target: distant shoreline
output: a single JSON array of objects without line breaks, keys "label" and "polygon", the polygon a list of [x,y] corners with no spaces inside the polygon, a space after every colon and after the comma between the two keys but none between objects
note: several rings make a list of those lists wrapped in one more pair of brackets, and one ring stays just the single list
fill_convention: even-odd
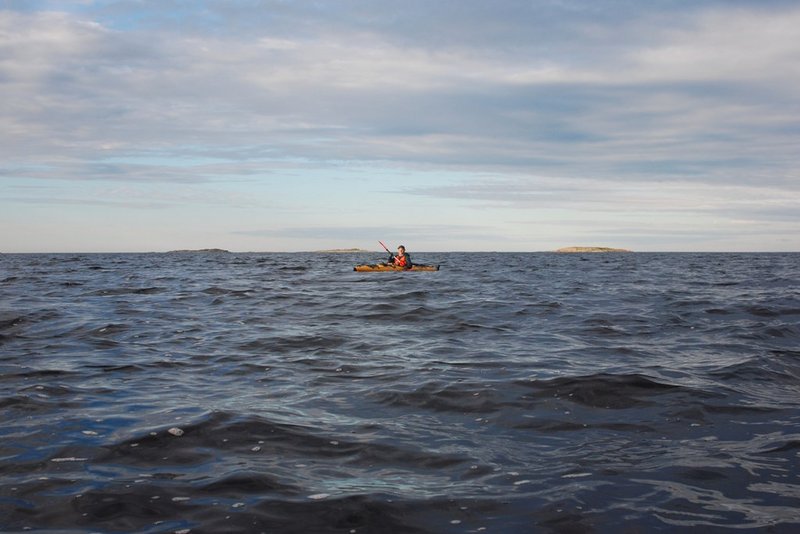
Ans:
[{"label": "distant shoreline", "polygon": [[[276,250],[242,250],[230,251],[223,249],[187,249],[183,250],[164,251],[152,250],[129,251],[121,250],[115,251],[93,250],[58,251],[0,251],[0,255],[87,255],[120,254],[180,254],[203,253],[234,254],[305,254],[336,253],[340,251],[346,253],[364,253],[385,255],[384,251],[357,249],[339,249],[314,251],[302,250],[298,251]],[[800,250],[773,250],[733,251],[656,250],[636,251],[624,249],[614,249],[602,250],[606,247],[564,247],[568,249],[591,248],[602,249],[597,252],[616,252],[650,254],[718,254],[722,255],[731,254],[800,254]],[[581,250],[562,253],[562,249],[551,250],[527,250],[507,251],[485,250],[478,251],[462,250],[439,251],[425,250],[417,251],[413,254],[523,254],[554,254],[590,252]]]},{"label": "distant shoreline", "polygon": [[314,253],[374,253],[375,251],[366,250],[357,248],[348,248],[344,249],[331,249],[312,251]]},{"label": "distant shoreline", "polygon": [[604,247],[588,247],[575,246],[571,247],[566,247],[558,249],[554,252],[561,253],[631,253],[632,251],[627,249]]},{"label": "distant shoreline", "polygon": [[222,253],[227,254],[231,252],[229,250],[214,248],[209,248],[207,249],[196,249],[190,250],[191,249],[176,250],[168,251],[167,254],[178,253]]}]

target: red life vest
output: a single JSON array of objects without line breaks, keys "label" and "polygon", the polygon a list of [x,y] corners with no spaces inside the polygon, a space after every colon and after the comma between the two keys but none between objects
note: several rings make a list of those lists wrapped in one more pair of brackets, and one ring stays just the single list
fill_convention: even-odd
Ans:
[{"label": "red life vest", "polygon": [[394,265],[402,267],[406,267],[407,265],[407,258],[405,254],[397,256],[394,257]]}]

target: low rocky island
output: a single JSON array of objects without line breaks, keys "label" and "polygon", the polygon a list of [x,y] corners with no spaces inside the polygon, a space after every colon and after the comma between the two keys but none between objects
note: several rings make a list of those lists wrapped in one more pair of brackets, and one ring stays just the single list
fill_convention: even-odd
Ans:
[{"label": "low rocky island", "polygon": [[347,248],[343,249],[332,249],[313,251],[316,253],[370,253],[374,251],[372,251],[356,248]]},{"label": "low rocky island", "polygon": [[183,250],[176,250],[170,251],[167,253],[230,253],[230,251],[222,249],[214,248],[209,248],[207,249]]},{"label": "low rocky island", "polygon": [[574,246],[572,247],[566,247],[556,250],[557,253],[626,253],[633,252],[630,250],[618,248],[602,247],[586,247]]}]

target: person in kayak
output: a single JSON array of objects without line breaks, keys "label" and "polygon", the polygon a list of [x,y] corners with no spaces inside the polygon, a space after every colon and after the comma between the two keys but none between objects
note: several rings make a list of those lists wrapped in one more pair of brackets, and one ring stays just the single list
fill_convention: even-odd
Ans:
[{"label": "person in kayak", "polygon": [[406,269],[410,269],[413,265],[410,256],[403,245],[399,245],[397,251],[397,255],[390,255],[388,263],[392,265]]}]

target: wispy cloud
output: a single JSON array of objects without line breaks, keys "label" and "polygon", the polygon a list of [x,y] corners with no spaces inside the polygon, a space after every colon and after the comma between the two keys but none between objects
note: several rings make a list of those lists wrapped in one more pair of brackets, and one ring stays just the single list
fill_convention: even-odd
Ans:
[{"label": "wispy cloud", "polygon": [[[192,34],[177,37],[162,29],[132,34],[60,13],[2,14],[6,43],[4,98],[11,103],[3,117],[12,134],[7,152],[15,154],[20,146],[86,159],[88,151],[138,151],[158,147],[181,154],[186,146],[250,148],[282,157],[409,161],[462,166],[518,166],[533,169],[560,164],[567,172],[631,174],[633,162],[657,164],[644,175],[658,174],[658,162],[677,173],[718,166],[731,158],[731,145],[739,146],[732,167],[755,166],[762,158],[783,155],[780,140],[794,124],[798,104],[792,90],[800,79],[796,58],[800,48],[792,30],[800,23],[800,10],[773,12],[729,11],[701,13],[691,24],[678,16],[679,29],[654,29],[657,36],[622,48],[606,29],[578,24],[569,33],[583,40],[576,43],[578,62],[551,55],[525,40],[507,51],[493,46],[488,54],[457,39],[453,46],[432,47],[431,39],[400,44],[396,35],[364,31],[354,34],[336,33],[336,26],[314,39],[296,37],[239,39],[236,35]],[[637,36],[652,22],[645,16],[618,31]],[[610,49],[592,50],[591,43],[605,39]],[[758,138],[744,134],[757,130]]]},{"label": "wispy cloud", "polygon": [[488,239],[506,239],[501,236],[488,232],[482,226],[448,225],[440,225],[432,226],[416,225],[412,223],[407,225],[385,226],[353,226],[349,227],[341,226],[280,227],[267,229],[241,230],[235,231],[236,234],[258,237],[276,237],[315,241],[340,242],[365,242],[374,243],[374,247],[380,247],[376,239],[385,239],[389,244],[396,240],[426,242],[446,236],[448,240],[456,242],[469,242],[482,241]]}]

